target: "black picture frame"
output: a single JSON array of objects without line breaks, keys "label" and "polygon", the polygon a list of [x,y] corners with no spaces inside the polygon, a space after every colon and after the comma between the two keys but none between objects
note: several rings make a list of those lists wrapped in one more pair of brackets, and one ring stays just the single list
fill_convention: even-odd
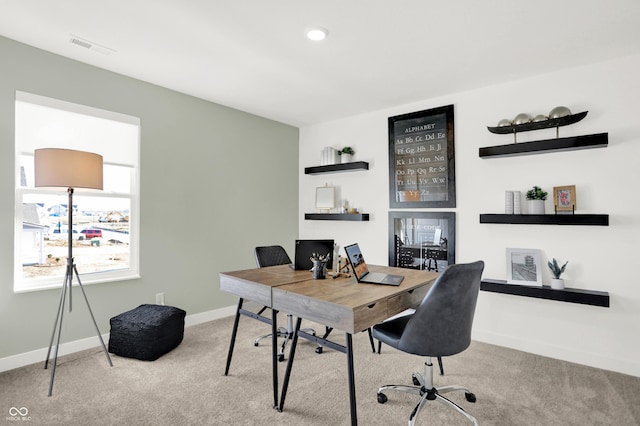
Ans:
[{"label": "black picture frame", "polygon": [[389,146],[389,199],[391,208],[441,208],[456,207],[454,129],[454,105],[449,105],[441,107],[405,114],[388,118]]},{"label": "black picture frame", "polygon": [[406,212],[394,211],[389,213],[389,236],[388,240],[389,254],[388,260],[390,266],[413,269],[442,271],[448,265],[455,263],[455,231],[456,227],[455,218],[455,212]]}]

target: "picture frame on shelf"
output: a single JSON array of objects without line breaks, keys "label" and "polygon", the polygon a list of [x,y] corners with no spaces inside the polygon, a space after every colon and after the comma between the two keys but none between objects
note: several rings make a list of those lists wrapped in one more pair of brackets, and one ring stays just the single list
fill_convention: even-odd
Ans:
[{"label": "picture frame on shelf", "polygon": [[331,212],[331,210],[335,208],[335,187],[329,186],[322,187],[316,187],[316,198],[315,202],[317,210],[327,213]]},{"label": "picture frame on shelf", "polygon": [[454,105],[449,105],[396,116],[388,118],[389,155],[389,196],[391,208],[441,208],[456,207],[454,131]]},{"label": "picture frame on shelf", "polygon": [[541,251],[538,249],[506,248],[506,280],[508,284],[512,284],[533,286],[542,287]]},{"label": "picture frame on shelf", "polygon": [[440,272],[448,265],[455,263],[455,212],[409,212],[391,211],[389,215],[388,258],[390,266]]},{"label": "picture frame on shelf", "polygon": [[576,206],[576,190],[575,185],[569,185],[567,186],[559,186],[553,188],[554,200],[555,211],[561,213],[571,213],[575,212]]}]

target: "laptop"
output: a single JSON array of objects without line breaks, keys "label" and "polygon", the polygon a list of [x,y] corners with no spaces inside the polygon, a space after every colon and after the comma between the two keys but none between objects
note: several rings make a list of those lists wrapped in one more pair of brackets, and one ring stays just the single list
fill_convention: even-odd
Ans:
[{"label": "laptop", "polygon": [[378,284],[398,286],[403,281],[404,277],[397,275],[372,272],[369,271],[358,244],[357,243],[345,247],[347,258],[352,267],[355,276],[358,283]]},{"label": "laptop", "polygon": [[332,269],[333,265],[334,240],[330,239],[326,239],[322,240],[295,240],[295,251],[293,268],[296,270],[309,270],[314,266],[310,259],[313,253],[324,255],[329,254],[329,259],[327,263],[327,269]]}]

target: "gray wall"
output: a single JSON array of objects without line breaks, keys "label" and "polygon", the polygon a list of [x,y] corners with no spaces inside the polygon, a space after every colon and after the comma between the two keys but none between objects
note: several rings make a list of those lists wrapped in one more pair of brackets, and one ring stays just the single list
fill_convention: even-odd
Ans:
[{"label": "gray wall", "polygon": [[[281,244],[291,252],[298,233],[298,129],[77,62],[0,37],[0,200],[0,314],[0,358],[48,347],[60,291],[52,290],[13,294],[14,236],[14,111],[15,91],[19,90],[139,117],[141,121],[141,153],[140,280],[85,286],[101,332],[109,332],[109,318],[143,303],[155,303],[155,293],[164,292],[166,303],[186,310],[189,315],[235,304],[236,298],[218,291],[218,272],[254,267],[253,246],[265,244]],[[81,297],[75,297],[73,313],[66,314],[62,336],[64,343],[96,335]]]}]

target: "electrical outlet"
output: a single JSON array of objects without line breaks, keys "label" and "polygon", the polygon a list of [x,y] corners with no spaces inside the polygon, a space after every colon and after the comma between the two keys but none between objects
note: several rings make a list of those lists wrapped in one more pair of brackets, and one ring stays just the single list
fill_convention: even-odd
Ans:
[{"label": "electrical outlet", "polygon": [[157,293],[156,296],[156,304],[159,305],[165,305],[164,297],[164,293]]}]

